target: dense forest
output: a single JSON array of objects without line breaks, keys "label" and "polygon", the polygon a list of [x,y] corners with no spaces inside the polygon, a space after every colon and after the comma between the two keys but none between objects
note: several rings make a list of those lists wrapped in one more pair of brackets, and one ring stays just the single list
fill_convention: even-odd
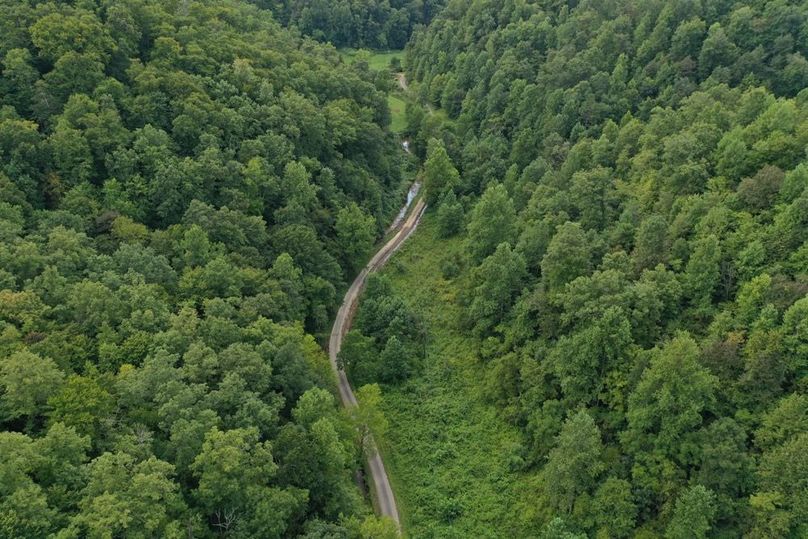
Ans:
[{"label": "dense forest", "polygon": [[0,461],[0,537],[388,537],[396,528],[374,518],[353,479],[363,453],[355,418],[337,408],[332,372],[316,338],[327,330],[341,289],[384,229],[401,191],[401,150],[388,132],[387,81],[361,66],[346,67],[334,49],[285,31],[268,13],[244,1],[82,0],[70,1],[2,0],[0,14]]},{"label": "dense forest", "polygon": [[[400,502],[405,535],[416,537],[663,538],[808,538],[808,2],[793,0],[582,0],[0,0],[0,538],[220,537],[386,539],[400,535],[393,521],[373,516],[361,472],[364,455],[379,443]],[[356,387],[359,406],[342,411],[323,344],[344,289],[361,269],[398,207],[417,156],[428,210],[420,229],[385,274],[368,279],[352,330],[345,335],[338,361]],[[405,48],[405,75],[394,98],[390,70],[373,71],[364,51],[352,62],[335,47]],[[408,157],[395,134],[403,129]]]},{"label": "dense forest", "polygon": [[[587,2],[455,0],[409,43],[406,65],[420,99],[437,112],[410,107],[409,128],[415,150],[425,158],[424,181],[440,235],[463,237],[465,254],[432,264],[458,291],[458,324],[485,369],[484,394],[523,435],[514,468],[539,475],[534,500],[537,531],[547,537],[795,538],[808,536],[808,162],[808,4],[793,1],[624,1]],[[458,507],[444,516],[448,522],[464,509]]]},{"label": "dense forest", "polygon": [[287,25],[293,25],[305,34],[311,36],[320,41],[328,41],[338,47],[362,47],[376,49],[403,49],[415,28],[429,23],[445,4],[445,0],[251,0],[256,4],[272,11],[278,20]]}]

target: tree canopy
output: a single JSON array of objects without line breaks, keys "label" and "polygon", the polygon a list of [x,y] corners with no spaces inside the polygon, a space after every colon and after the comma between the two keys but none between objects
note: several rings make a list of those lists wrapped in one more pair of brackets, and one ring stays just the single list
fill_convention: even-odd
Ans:
[{"label": "tree canopy", "polygon": [[355,271],[393,213],[402,182],[400,149],[389,131],[386,85],[365,70],[344,65],[335,50],[282,28],[269,13],[242,0],[165,2],[144,0],[54,2],[0,1],[0,330],[0,537],[285,537],[303,535],[324,526],[340,537],[366,537],[378,526],[351,477],[362,455],[353,419],[338,409],[329,364],[315,337],[324,334],[337,303],[336,291]]},{"label": "tree canopy", "polygon": [[[490,2],[451,2],[429,26],[413,33],[405,63],[413,90],[436,113],[411,117],[418,142],[432,139],[424,173],[433,202],[441,201],[436,217],[443,241],[460,231],[467,257],[455,264],[448,299],[459,304],[457,325],[486,372],[483,390],[523,434],[519,456],[538,480],[532,530],[549,536],[646,537],[803,537],[808,531],[802,500],[807,476],[798,455],[805,436],[806,340],[808,186],[805,164],[808,135],[807,7],[797,2]],[[465,214],[465,230],[452,226],[452,219]]]},{"label": "tree canopy", "polygon": [[446,2],[445,0],[260,0],[250,0],[255,4],[270,10],[282,24],[295,26],[302,32],[320,41],[328,41],[339,47],[362,47],[376,49],[403,49],[415,28],[428,24],[440,11]]}]

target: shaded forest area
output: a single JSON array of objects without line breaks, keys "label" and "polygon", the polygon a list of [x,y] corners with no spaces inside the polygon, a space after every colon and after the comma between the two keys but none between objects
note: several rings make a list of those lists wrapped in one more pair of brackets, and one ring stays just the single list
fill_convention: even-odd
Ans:
[{"label": "shaded forest area", "polygon": [[367,48],[381,50],[399,50],[404,48],[416,28],[428,24],[438,14],[445,4],[445,0],[250,0],[256,4],[271,11],[281,23],[298,28],[302,33],[324,42],[329,42],[338,47]]}]

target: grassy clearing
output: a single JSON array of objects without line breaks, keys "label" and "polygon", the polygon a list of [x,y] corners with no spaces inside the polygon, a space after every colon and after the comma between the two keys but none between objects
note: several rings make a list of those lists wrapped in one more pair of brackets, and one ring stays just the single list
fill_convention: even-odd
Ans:
[{"label": "grassy clearing", "polygon": [[428,215],[417,232],[384,270],[400,293],[427,321],[430,335],[426,364],[420,375],[397,387],[384,387],[384,411],[390,424],[383,453],[402,515],[404,529],[410,538],[527,537],[535,534],[530,526],[533,477],[511,470],[510,463],[520,443],[520,436],[516,429],[503,420],[499,411],[484,400],[480,392],[484,371],[475,358],[473,344],[462,337],[455,324],[457,316],[456,285],[442,278],[440,268],[443,260],[462,249],[460,240],[438,241],[433,217]]},{"label": "grassy clearing", "polygon": [[371,69],[380,70],[384,70],[388,69],[392,59],[396,57],[403,61],[404,55],[404,50],[378,51],[372,51],[361,49],[344,48],[339,50],[340,54],[347,63],[353,63],[360,54],[368,54],[368,64]]},{"label": "grassy clearing", "polygon": [[406,105],[404,101],[394,95],[388,95],[388,103],[391,114],[391,123],[390,130],[394,133],[398,134],[404,132],[407,126],[406,115]]},{"label": "grassy clearing", "polygon": [[[343,48],[338,51],[341,56],[349,65],[361,57],[366,57],[369,67],[374,70],[384,71],[389,69],[392,58],[404,59],[404,50],[382,51],[373,51],[362,49]],[[399,96],[393,95],[388,95],[388,104],[392,115],[391,132],[398,134],[403,132],[406,128],[405,102]]]}]

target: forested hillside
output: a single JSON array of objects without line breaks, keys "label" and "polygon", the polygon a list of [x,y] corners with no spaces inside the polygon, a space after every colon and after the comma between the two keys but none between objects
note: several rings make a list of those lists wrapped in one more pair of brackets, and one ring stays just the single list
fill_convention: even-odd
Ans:
[{"label": "forested hillside", "polygon": [[344,66],[334,48],[296,37],[280,27],[267,12],[240,0],[91,0],[54,2],[2,0],[0,4],[0,467],[0,537],[324,537],[380,537],[392,530],[373,518],[352,477],[361,460],[361,442],[350,416],[337,409],[328,361],[314,337],[327,330],[339,290],[364,259],[392,213],[401,185],[399,147],[390,134],[385,81],[363,68]]},{"label": "forested hillside", "polygon": [[327,41],[339,47],[362,47],[376,49],[402,49],[407,43],[411,34],[416,27],[427,24],[437,15],[445,4],[445,0],[250,0],[258,5],[272,11],[278,20],[285,24],[297,27],[300,31],[321,41]]},{"label": "forested hillside", "polygon": [[[398,536],[393,522],[375,518],[357,480],[369,428],[377,437],[401,508],[404,533],[416,537],[668,538],[804,538],[808,530],[808,3],[794,0],[575,0],[0,0],[0,537],[282,537],[380,539]],[[361,405],[347,412],[337,408],[333,375],[321,345],[344,287],[361,268],[403,195],[407,159],[391,131],[391,105],[397,106],[396,126],[424,162],[422,178],[429,210],[423,226],[382,277],[369,279],[353,331],[346,334],[339,360],[355,384],[379,383],[356,392]],[[370,70],[367,52],[351,64],[334,47],[403,48],[407,78],[398,97],[388,103],[391,73]]]},{"label": "forested hillside", "polygon": [[[422,99],[443,114],[410,114],[414,148],[427,158],[423,177],[441,235],[462,235],[466,253],[432,262],[458,294],[458,325],[485,367],[484,393],[523,434],[515,466],[538,477],[530,504],[546,537],[805,537],[808,533],[808,209],[808,4],[787,1],[583,2],[456,0],[424,31],[417,32],[408,48],[407,68]],[[455,505],[444,522],[474,508]]]}]

